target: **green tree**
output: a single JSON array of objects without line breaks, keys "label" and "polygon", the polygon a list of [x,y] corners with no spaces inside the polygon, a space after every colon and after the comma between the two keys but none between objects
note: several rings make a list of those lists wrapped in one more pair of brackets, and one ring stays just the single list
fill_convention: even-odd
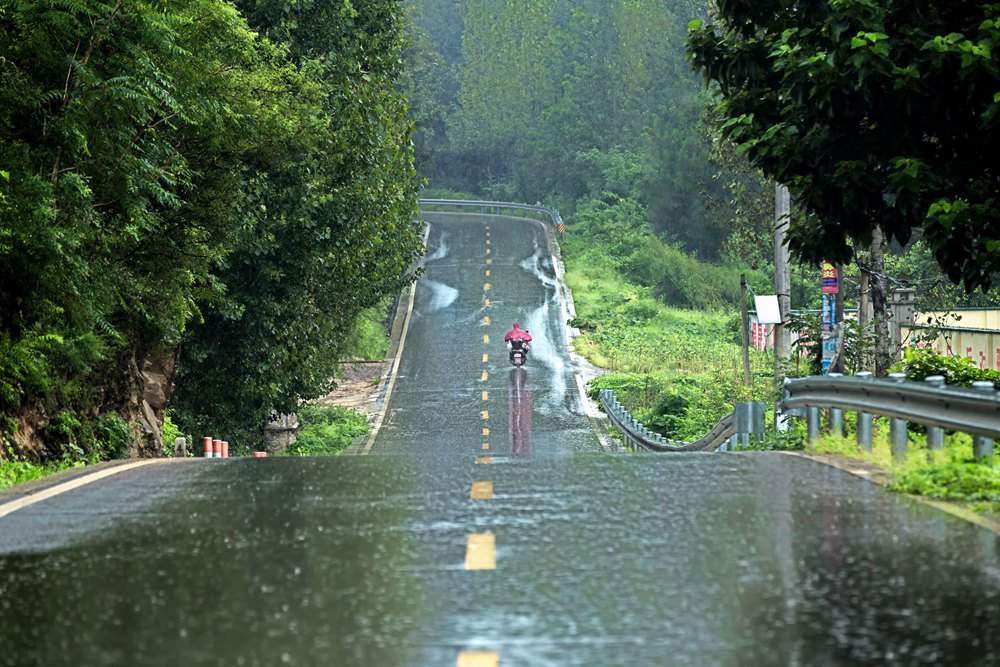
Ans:
[{"label": "green tree", "polygon": [[786,184],[805,213],[793,222],[789,231],[791,248],[810,262],[850,260],[854,242],[868,247],[877,225],[889,240],[905,243],[917,229],[950,279],[970,290],[990,287],[1000,269],[1000,211],[996,186],[1000,165],[1000,136],[996,124],[1000,107],[1000,61],[992,51],[1000,36],[1000,3],[870,1],[836,2],[717,0],[717,21],[691,23],[688,51],[693,63],[716,86],[721,99],[722,128],[768,176]]},{"label": "green tree", "polygon": [[177,384],[176,406],[180,420],[196,431],[229,433],[244,443],[260,440],[262,422],[269,413],[293,411],[301,399],[317,397],[330,389],[345,341],[360,313],[403,287],[412,278],[408,270],[422,248],[415,221],[417,180],[414,171],[405,100],[395,87],[400,74],[403,41],[402,14],[395,0],[373,0],[362,3],[322,0],[289,4],[275,0],[248,0],[241,5],[253,27],[286,42],[290,55],[318,101],[315,106],[284,111],[284,126],[273,133],[276,141],[288,141],[288,151],[278,154],[273,162],[253,164],[243,208],[247,227],[216,274],[226,289],[221,300],[204,308],[204,319],[192,328],[184,348]]},{"label": "green tree", "polygon": [[455,92],[455,84],[452,68],[436,50],[427,30],[418,19],[419,9],[411,5],[408,10],[408,18],[406,25],[408,40],[403,56],[407,65],[397,86],[409,104],[408,117],[414,124],[413,138],[416,170],[423,174],[433,174],[435,170],[435,156],[439,148],[444,145],[445,135],[444,119]]},{"label": "green tree", "polygon": [[[404,101],[395,88],[403,39],[397,2],[386,0],[354,7],[348,2],[258,3],[263,21],[272,12],[285,16],[269,31],[284,44],[258,35],[231,3],[220,0],[80,0],[70,3],[24,0],[0,6],[0,407],[4,437],[19,427],[22,437],[55,446],[118,418],[146,437],[141,451],[154,454],[175,362],[180,358],[176,397],[189,430],[239,435],[257,431],[268,411],[285,409],[329,384],[337,354],[359,311],[401,287],[420,243],[413,221],[415,182]],[[155,406],[144,399],[156,384],[163,388]]]},{"label": "green tree", "polygon": [[710,178],[715,187],[705,187],[702,193],[714,224],[722,229],[725,237],[722,247],[724,256],[731,260],[756,268],[774,266],[774,183],[764,177],[760,171],[751,166],[744,155],[738,152],[734,144],[721,135],[709,121],[703,127],[703,140],[709,144],[709,158],[715,169]]},{"label": "green tree", "polygon": [[[237,209],[241,164],[261,147],[256,129],[270,110],[260,105],[261,80],[284,78],[279,52],[254,37],[231,4],[210,0],[183,0],[165,9],[161,3],[88,0],[64,4],[27,0],[16,3],[0,17],[0,162],[11,177],[0,217],[0,410],[14,417],[73,410],[92,415],[114,411],[143,431],[158,431],[157,420],[141,410],[145,382],[142,373],[145,362],[176,345],[196,310],[195,297],[212,289],[211,271],[222,258],[243,224]],[[155,436],[145,447],[154,452],[158,445]]]}]

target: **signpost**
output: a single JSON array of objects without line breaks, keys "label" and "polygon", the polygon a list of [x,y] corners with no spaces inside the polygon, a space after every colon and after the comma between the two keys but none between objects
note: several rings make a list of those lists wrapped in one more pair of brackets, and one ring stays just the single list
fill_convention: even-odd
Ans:
[{"label": "signpost", "polygon": [[839,278],[837,268],[826,262],[822,262],[822,372],[825,376],[828,372],[838,349],[836,298],[839,288]]}]

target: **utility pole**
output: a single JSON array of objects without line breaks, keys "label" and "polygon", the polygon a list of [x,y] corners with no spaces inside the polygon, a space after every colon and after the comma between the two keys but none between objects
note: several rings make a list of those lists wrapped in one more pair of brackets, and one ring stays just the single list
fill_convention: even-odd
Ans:
[{"label": "utility pole", "polygon": [[790,217],[790,193],[785,186],[776,183],[775,192],[775,272],[774,284],[781,322],[774,327],[775,375],[779,383],[783,381],[791,354],[790,335],[787,325],[787,320],[790,309],[790,261],[789,250],[785,240]]}]

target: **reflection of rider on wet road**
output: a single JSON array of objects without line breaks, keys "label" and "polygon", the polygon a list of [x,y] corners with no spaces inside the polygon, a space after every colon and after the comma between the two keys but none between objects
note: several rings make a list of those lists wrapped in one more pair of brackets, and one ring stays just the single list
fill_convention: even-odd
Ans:
[{"label": "reflection of rider on wet road", "polygon": [[527,330],[521,330],[518,322],[514,322],[512,330],[506,333],[504,337],[509,353],[511,359],[513,359],[513,349],[523,349],[526,355],[529,350],[529,343],[533,338]]},{"label": "reflection of rider on wet road", "polygon": [[532,408],[531,390],[527,380],[527,372],[519,368],[510,370],[508,388],[508,428],[511,444],[511,452],[516,456],[527,456],[531,454]]}]

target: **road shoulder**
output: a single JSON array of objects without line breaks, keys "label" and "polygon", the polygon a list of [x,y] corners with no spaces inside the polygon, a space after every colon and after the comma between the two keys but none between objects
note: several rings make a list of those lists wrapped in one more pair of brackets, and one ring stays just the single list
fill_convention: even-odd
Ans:
[{"label": "road shoulder", "polygon": [[[891,477],[888,471],[869,462],[828,454],[812,454],[804,452],[784,451],[779,451],[781,454],[809,459],[838,469],[860,478],[868,480],[880,486],[886,486]],[[994,516],[977,512],[969,508],[967,504],[955,501],[943,501],[912,494],[900,494],[913,500],[933,507],[998,534],[1000,534],[1000,519]]]}]

